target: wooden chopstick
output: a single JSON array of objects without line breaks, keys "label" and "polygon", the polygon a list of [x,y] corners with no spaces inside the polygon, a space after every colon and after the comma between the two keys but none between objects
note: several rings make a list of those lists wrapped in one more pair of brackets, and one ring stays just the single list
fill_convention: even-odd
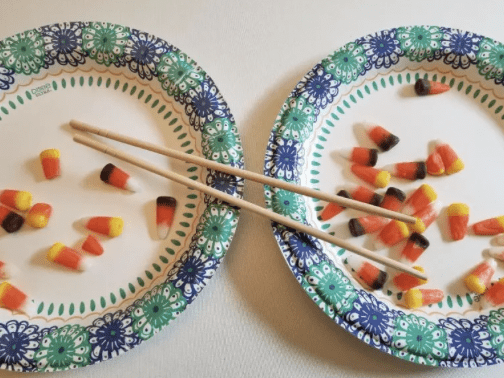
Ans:
[{"label": "wooden chopstick", "polygon": [[171,171],[159,168],[150,163],[94,140],[84,135],[75,135],[73,139],[77,142],[95,149],[102,152],[169,179],[193,189],[195,189],[239,207],[253,212],[286,226],[308,234],[325,241],[387,266],[409,274],[418,278],[426,280],[426,275],[399,262],[366,249],[352,244],[342,239],[330,235],[317,229],[295,221],[259,206],[235,197],[208,186],[200,182],[192,180],[186,177]]},{"label": "wooden chopstick", "polygon": [[69,125],[75,129],[88,132],[134,146],[171,157],[180,160],[240,177],[253,181],[293,192],[310,197],[317,198],[329,202],[333,202],[345,207],[363,211],[367,213],[414,224],[416,220],[414,217],[385,209],[380,207],[319,191],[262,175],[257,173],[229,166],[222,164],[196,156],[165,147],[159,146],[130,137],[104,129],[99,128],[76,120],[71,120]]}]

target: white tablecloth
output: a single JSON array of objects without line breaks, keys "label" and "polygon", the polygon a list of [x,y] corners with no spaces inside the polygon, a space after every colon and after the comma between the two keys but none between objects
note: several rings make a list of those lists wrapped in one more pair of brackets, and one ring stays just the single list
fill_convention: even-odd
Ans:
[{"label": "white tablecloth", "polygon": [[[502,21],[502,1],[439,1],[410,2],[394,0],[381,1],[250,1],[177,1],[155,0],[134,1],[2,0],[0,4],[0,39],[31,28],[61,21],[81,20],[114,22],[147,31],[172,43],[194,58],[215,80],[233,112],[243,139],[247,169],[262,172],[266,143],[275,118],[283,102],[300,78],[318,61],[345,43],[372,32],[401,25],[430,24],[454,27],[472,31],[504,41],[504,25]],[[122,356],[105,363],[56,375],[63,377],[162,377],[166,376],[245,377],[328,377],[410,376],[415,377],[501,377],[504,371],[504,365],[467,370],[435,369],[414,365],[384,354],[365,345],[336,325],[316,307],[296,282],[284,261],[273,238],[269,222],[254,215],[243,213],[234,241],[218,272],[195,302],[169,327],[144,344]],[[263,187],[250,183],[246,188],[246,200],[263,204]],[[1,371],[0,377],[16,377],[20,375]]]}]

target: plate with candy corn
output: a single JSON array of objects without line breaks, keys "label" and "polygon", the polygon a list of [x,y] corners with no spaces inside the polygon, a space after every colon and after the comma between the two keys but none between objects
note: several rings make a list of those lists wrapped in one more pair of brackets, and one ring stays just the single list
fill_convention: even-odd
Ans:
[{"label": "plate with candy corn", "polygon": [[[124,26],[99,22],[64,22],[30,30],[0,40],[0,158],[4,161],[0,182],[0,368],[18,371],[48,371],[65,370],[94,364],[122,354],[152,337],[175,319],[193,302],[215,272],[229,247],[238,222],[239,210],[217,200],[75,143],[69,121],[77,119],[148,141],[239,168],[243,167],[242,146],[232,114],[214,82],[198,64],[182,51],[156,36]],[[240,198],[243,191],[243,180],[130,147],[121,147],[135,155]]]},{"label": "plate with candy corn", "polygon": [[364,342],[384,352],[418,364],[453,367],[476,367],[504,362],[504,253],[503,188],[504,144],[504,44],[472,32],[438,26],[409,26],[385,30],[354,40],[336,50],[314,66],[300,81],[286,100],[275,121],[268,143],[264,174],[415,216],[415,225],[392,221],[274,188],[265,188],[266,203],[270,209],[407,264],[426,273],[428,280],[422,281],[356,256],[345,250],[274,223],[273,230],[282,254],[296,279],[310,297],[333,321]]}]

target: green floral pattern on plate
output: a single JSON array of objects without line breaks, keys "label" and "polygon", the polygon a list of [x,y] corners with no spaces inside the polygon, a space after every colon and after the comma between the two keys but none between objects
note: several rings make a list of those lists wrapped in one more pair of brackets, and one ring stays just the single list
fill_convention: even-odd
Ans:
[{"label": "green floral pattern on plate", "polygon": [[243,158],[243,150],[241,145],[239,142],[239,137],[237,129],[233,122],[226,118],[217,119],[205,125],[202,134],[202,144],[203,154],[207,159],[226,164],[240,162]]},{"label": "green floral pattern on plate", "polygon": [[167,283],[155,287],[142,298],[130,314],[133,320],[133,329],[143,341],[148,339],[158,332],[171,321],[175,318],[184,310],[187,305],[186,299],[182,296],[182,292],[174,287],[171,283]]},{"label": "green floral pattern on plate", "polygon": [[331,74],[334,78],[342,83],[347,84],[355,80],[359,75],[365,71],[365,67],[367,63],[367,58],[365,54],[363,46],[356,43],[349,43],[336,51],[326,59],[322,60],[322,65],[327,72]]},{"label": "green floral pattern on plate", "polygon": [[40,347],[35,356],[38,370],[45,372],[67,370],[88,365],[89,363],[91,347],[88,340],[89,335],[85,328],[78,325],[66,325],[45,336],[40,343]]},{"label": "green floral pattern on plate", "polygon": [[91,59],[95,60],[98,64],[103,64],[107,67],[118,61],[119,57],[123,55],[124,51],[130,32],[129,28],[119,25],[102,22],[94,22],[89,24],[83,31],[82,37],[83,41],[83,48],[89,55]]},{"label": "green floral pattern on plate", "polygon": [[504,76],[504,45],[501,43],[489,38],[484,38],[481,42],[478,54],[478,62],[477,66],[479,70],[479,73],[487,79],[493,79],[502,80]]},{"label": "green floral pattern on plate", "polygon": [[284,138],[289,140],[292,139],[302,142],[310,135],[313,129],[313,123],[315,119],[314,112],[314,107],[304,98],[294,98],[284,105],[285,110],[278,123],[274,126],[279,128],[279,134]]},{"label": "green floral pattern on plate", "polygon": [[410,60],[419,62],[423,60],[432,58],[441,48],[441,41],[443,38],[443,34],[438,26],[411,26],[409,27],[401,27],[397,29],[397,37],[405,54]]},{"label": "green floral pattern on plate", "polygon": [[179,96],[198,86],[204,81],[206,74],[196,63],[196,62],[184,53],[179,51],[173,51],[164,55],[161,59],[161,61],[157,67],[158,79],[161,83],[164,90],[171,96]]},{"label": "green floral pattern on plate", "polygon": [[357,293],[355,288],[350,281],[340,269],[335,267],[330,263],[324,261],[320,264],[309,267],[310,272],[306,276],[307,281],[315,288],[315,292],[320,296],[322,300],[340,314],[344,314],[353,308],[353,304],[357,297]]},{"label": "green floral pattern on plate", "polygon": [[4,39],[0,45],[0,62],[6,67],[15,71],[15,73],[29,75],[38,73],[44,64],[45,52],[43,39],[39,33],[35,30],[31,30],[26,32],[20,33],[8,38]]},{"label": "green floral pattern on plate", "polygon": [[444,330],[433,323],[428,321],[424,318],[411,314],[399,317],[396,321],[396,328],[393,337],[392,344],[395,348],[395,354],[402,359],[421,364],[436,365],[447,356],[448,352],[447,336]]}]

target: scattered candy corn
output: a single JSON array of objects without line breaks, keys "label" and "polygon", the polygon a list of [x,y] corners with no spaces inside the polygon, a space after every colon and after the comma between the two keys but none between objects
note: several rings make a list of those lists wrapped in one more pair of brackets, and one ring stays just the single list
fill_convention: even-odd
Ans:
[{"label": "scattered candy corn", "polygon": [[426,184],[422,184],[416,191],[411,194],[411,195],[406,201],[404,208],[402,212],[408,215],[411,215],[421,210],[431,203],[437,199],[437,195],[434,189],[430,185]]},{"label": "scattered candy corn", "polygon": [[[415,287],[425,284],[428,281],[413,276],[407,273],[403,272],[398,274],[394,277],[392,281],[395,287],[399,291],[407,291]],[[425,273],[425,270],[419,266],[415,266],[412,268],[422,273]]]},{"label": "scattered candy corn", "polygon": [[60,151],[57,149],[49,149],[41,152],[40,154],[40,158],[46,179],[52,179],[56,177],[60,176]]},{"label": "scattered candy corn", "polygon": [[393,134],[392,135],[389,131],[382,127],[377,125],[374,125],[367,128],[367,133],[371,140],[383,151],[387,151],[394,147],[399,142],[399,138]]},{"label": "scattered candy corn", "polygon": [[82,250],[83,250],[94,255],[99,255],[103,254],[104,249],[98,239],[92,235],[88,235],[86,239],[82,245]]},{"label": "scattered candy corn", "polygon": [[122,234],[124,223],[123,219],[120,217],[101,217],[93,217],[88,220],[86,224],[86,228],[91,231],[111,237],[116,237]]},{"label": "scattered candy corn", "polygon": [[53,245],[49,250],[47,254],[48,261],[54,262],[61,265],[73,270],[79,271],[83,271],[87,269],[88,265],[87,261],[76,251],[58,242]]},{"label": "scattered candy corn", "polygon": [[36,203],[30,210],[27,215],[26,220],[27,224],[33,227],[38,228],[42,228],[46,226],[51,216],[52,212],[52,208],[49,204],[43,203]]},{"label": "scattered candy corn", "polygon": [[444,294],[442,290],[438,289],[422,289],[414,288],[407,291],[404,296],[406,305],[409,309],[414,309],[431,304],[438,303],[444,298]]},{"label": "scattered candy corn", "polygon": [[414,263],[420,256],[430,245],[429,241],[422,235],[418,233],[414,232],[410,236],[406,244],[401,253],[401,259],[402,259],[410,263]]},{"label": "scattered candy corn", "polygon": [[14,212],[10,210],[6,207],[0,205],[0,225],[6,232],[11,233],[18,231],[22,226],[24,222],[24,218]]},{"label": "scattered candy corn", "polygon": [[415,91],[417,95],[421,96],[435,94],[439,94],[447,91],[451,88],[449,85],[434,81],[430,81],[425,79],[418,79],[415,84]]},{"label": "scattered candy corn", "polygon": [[378,156],[378,149],[370,149],[362,147],[355,147],[349,151],[341,151],[341,155],[347,159],[355,163],[366,166],[374,167],[376,164]]},{"label": "scattered candy corn", "polygon": [[358,164],[353,164],[351,167],[352,172],[358,177],[369,184],[379,188],[384,188],[389,184],[391,176],[389,172],[381,170],[376,169],[372,167],[363,166]]},{"label": "scattered candy corn", "polygon": [[391,173],[395,177],[409,180],[413,180],[424,179],[426,176],[426,171],[427,171],[425,162],[404,162],[398,163],[385,167],[383,169]]},{"label": "scattered candy corn", "polygon": [[32,201],[32,194],[26,191],[8,190],[3,190],[0,194],[0,203],[20,211],[26,211],[30,209]]},{"label": "scattered candy corn", "polygon": [[169,233],[169,231],[172,225],[176,207],[177,202],[175,198],[171,197],[163,196],[159,196],[156,201],[156,219],[158,235],[160,239],[166,239]]},{"label": "scattered candy corn", "polygon": [[374,290],[381,289],[384,285],[388,277],[387,273],[381,270],[366,260],[360,258],[354,255],[347,256],[348,267],[357,278],[361,282],[362,282],[369,287]]},{"label": "scattered candy corn", "polygon": [[498,217],[487,219],[474,224],[473,224],[471,228],[474,234],[479,235],[496,235],[504,232],[504,216],[498,216]]},{"label": "scattered candy corn", "polygon": [[138,192],[140,189],[140,187],[136,180],[135,180],[127,173],[109,162],[102,170],[100,174],[100,179],[104,182],[111,185],[121,189],[128,190],[132,192]]},{"label": "scattered candy corn", "polygon": [[[336,203],[328,203],[321,213],[320,217],[322,221],[326,221],[332,218],[342,212],[346,207],[344,207]],[[351,197],[349,193],[345,190],[341,190],[336,194],[339,196],[350,199]]]},{"label": "scattered candy corn", "polygon": [[453,240],[460,240],[464,238],[467,233],[467,229],[469,218],[469,208],[466,204],[460,203],[453,203],[448,207],[447,212],[448,219],[450,230],[450,235]]}]

